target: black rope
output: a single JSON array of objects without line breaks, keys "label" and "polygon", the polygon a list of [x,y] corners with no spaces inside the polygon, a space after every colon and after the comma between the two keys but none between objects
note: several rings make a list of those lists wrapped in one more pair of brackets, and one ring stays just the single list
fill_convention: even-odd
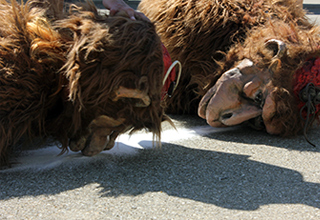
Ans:
[{"label": "black rope", "polygon": [[[316,145],[311,142],[308,138],[307,136],[307,132],[315,118],[316,114],[316,110],[315,106],[320,103],[320,88],[315,86],[313,83],[309,83],[302,89],[300,93],[300,100],[306,103],[300,110],[300,116],[305,123],[303,133],[305,138],[308,143],[314,147],[316,147]],[[307,114],[306,119],[303,118],[302,113],[306,108]]]}]

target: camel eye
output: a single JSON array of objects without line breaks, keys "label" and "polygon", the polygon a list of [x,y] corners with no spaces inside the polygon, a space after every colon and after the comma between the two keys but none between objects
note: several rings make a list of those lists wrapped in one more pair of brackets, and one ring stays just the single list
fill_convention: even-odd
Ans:
[{"label": "camel eye", "polygon": [[261,105],[262,103],[263,95],[261,91],[259,91],[254,98],[254,100],[257,104]]}]

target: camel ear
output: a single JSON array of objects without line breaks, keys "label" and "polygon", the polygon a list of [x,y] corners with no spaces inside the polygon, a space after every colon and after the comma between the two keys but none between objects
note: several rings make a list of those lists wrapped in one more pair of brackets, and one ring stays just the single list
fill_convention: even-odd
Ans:
[{"label": "camel ear", "polygon": [[111,100],[115,102],[122,98],[125,98],[136,99],[135,106],[138,107],[147,107],[149,106],[151,102],[150,98],[146,92],[143,92],[138,89],[131,89],[121,86],[115,92],[115,98],[114,98]]},{"label": "camel ear", "polygon": [[267,48],[273,51],[274,55],[274,56],[271,61],[271,63],[269,67],[269,70],[272,75],[277,71],[281,64],[281,58],[287,53],[287,49],[286,44],[282,41],[276,39],[272,39],[270,40],[269,40],[265,43],[266,47]]},{"label": "camel ear", "polygon": [[280,59],[286,54],[287,50],[286,44],[282,41],[276,39],[273,39],[269,40],[265,43],[266,47],[274,51],[274,55],[273,59]]}]

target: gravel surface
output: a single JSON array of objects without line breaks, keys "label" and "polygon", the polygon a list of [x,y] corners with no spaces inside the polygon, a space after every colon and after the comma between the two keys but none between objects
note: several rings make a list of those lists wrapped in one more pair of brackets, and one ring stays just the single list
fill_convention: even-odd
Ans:
[{"label": "gravel surface", "polygon": [[[231,130],[221,130],[208,127],[202,119],[196,117],[173,116],[178,132],[173,131],[171,127],[165,124],[163,142],[161,149],[142,149],[128,155],[102,154],[97,157],[86,159],[78,154],[66,158],[60,163],[53,166],[0,171],[0,219],[320,219],[320,148],[319,127],[308,133],[311,140],[319,145],[315,148],[307,144],[303,136],[287,139],[276,137],[244,127],[238,127]],[[146,140],[140,140],[141,145],[151,146],[147,137]],[[25,167],[21,164],[16,166]]]}]

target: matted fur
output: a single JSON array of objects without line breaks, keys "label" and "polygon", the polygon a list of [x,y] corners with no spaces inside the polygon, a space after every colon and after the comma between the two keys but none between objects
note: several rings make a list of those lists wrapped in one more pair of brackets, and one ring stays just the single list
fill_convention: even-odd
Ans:
[{"label": "matted fur", "polygon": [[274,19],[279,19],[285,21],[293,21],[300,25],[307,27],[312,26],[306,21],[304,9],[297,6],[296,0],[142,0],[139,6],[139,10],[146,14],[149,19],[154,22],[162,41],[167,48],[173,60],[178,60],[182,63],[183,71],[179,85],[172,97],[168,102],[167,112],[174,113],[196,113],[200,96],[206,92],[205,87],[208,82],[204,77],[214,73],[219,66],[215,61],[220,60],[224,57],[220,52],[225,52],[229,50],[230,46],[245,39],[249,29],[253,27],[263,25],[267,22]]},{"label": "matted fur", "polygon": [[[124,122],[116,130],[120,133],[129,129],[133,131],[145,128],[160,138],[161,122],[167,119],[160,104],[161,83],[163,75],[163,67],[161,43],[152,23],[140,20],[134,21],[124,17],[99,16],[93,3],[82,4],[81,7],[71,5],[68,11],[57,16],[61,11],[55,11],[56,8],[45,1],[30,1],[25,4],[19,4],[13,0],[9,3],[4,0],[0,0],[0,138],[0,164],[7,164],[9,155],[14,147],[21,139],[26,137],[30,140],[39,137],[43,138],[50,137],[61,142],[63,151],[67,149],[70,139],[79,139],[88,132],[87,127],[92,120],[102,115],[106,115],[115,119],[124,118]],[[152,101],[148,107],[135,107],[135,100],[121,99],[117,101],[112,101],[119,86],[137,89],[147,93]]]}]

